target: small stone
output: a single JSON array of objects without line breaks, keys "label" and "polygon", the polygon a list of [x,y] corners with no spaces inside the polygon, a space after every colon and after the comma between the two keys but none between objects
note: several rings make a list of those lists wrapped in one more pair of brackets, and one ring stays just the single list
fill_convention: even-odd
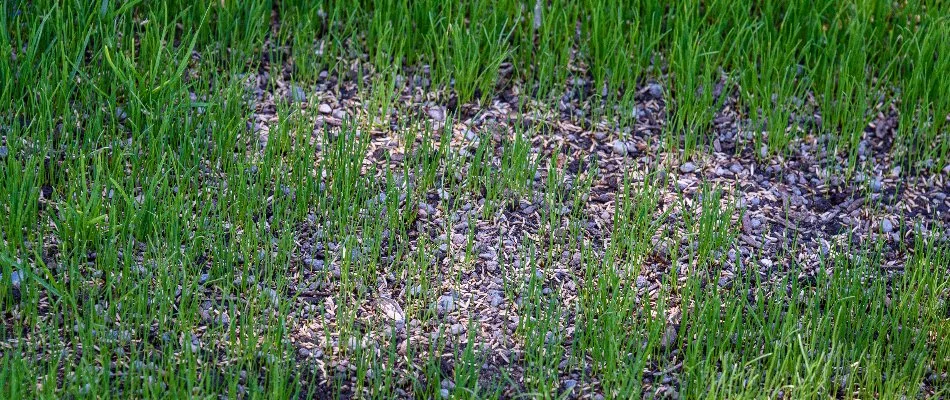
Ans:
[{"label": "small stone", "polygon": [[[13,271],[12,271],[11,275],[10,275],[12,287],[17,288],[19,288],[22,277],[21,275],[22,275],[21,271],[17,270]],[[0,281],[2,281],[2,274],[0,274]]]},{"label": "small stone", "polygon": [[469,129],[466,129],[464,133],[465,135],[466,140],[473,142],[477,141],[478,137],[476,133]]},{"label": "small stone", "polygon": [[577,381],[573,379],[568,379],[564,381],[563,386],[565,391],[572,391],[575,386],[576,388],[577,382]]},{"label": "small stone", "polygon": [[339,120],[342,120],[346,118],[346,112],[340,109],[337,109],[332,112],[332,117]]},{"label": "small stone", "polygon": [[8,146],[0,146],[0,158],[6,158],[8,155],[9,151],[7,147]]},{"label": "small stone", "polygon": [[459,335],[465,332],[465,328],[464,325],[460,324],[456,323],[458,324],[453,324],[450,329],[451,334],[455,335]]},{"label": "small stone", "polygon": [[734,163],[731,166],[730,164],[729,170],[735,174],[739,174],[739,173],[743,172],[743,168],[740,164]]},{"label": "small stone", "polygon": [[875,178],[871,183],[871,190],[874,192],[880,192],[880,191],[882,187],[882,183],[880,179]]},{"label": "small stone", "polygon": [[434,120],[440,122],[445,120],[445,115],[443,109],[440,107],[431,107],[427,109],[427,114]]},{"label": "small stone", "polygon": [[683,164],[680,167],[681,172],[685,173],[689,173],[693,172],[697,169],[696,165],[691,162],[687,162]]},{"label": "small stone", "polygon": [[881,221],[881,228],[884,233],[891,233],[894,229],[893,223],[888,219],[886,218]]},{"label": "small stone", "polygon": [[298,355],[303,358],[307,358],[310,357],[311,353],[309,349],[305,348],[301,348],[299,349],[298,350]]},{"label": "small stone", "polygon": [[652,83],[648,85],[647,92],[652,99],[662,99],[663,95],[663,89],[661,85],[656,83]]},{"label": "small stone", "polygon": [[668,325],[666,331],[662,336],[660,342],[660,346],[665,349],[675,344],[677,337],[677,327],[673,325]]},{"label": "small stone", "polygon": [[750,220],[750,224],[753,229],[755,229],[759,228],[762,224],[761,219],[757,218],[753,218]]},{"label": "small stone", "polygon": [[318,106],[318,111],[323,114],[329,114],[333,111],[330,105],[326,104],[327,103],[323,103]]},{"label": "small stone", "polygon": [[491,302],[492,307],[496,307],[496,308],[501,305],[504,301],[503,297],[497,294],[493,296],[492,295]]},{"label": "small stone", "polygon": [[635,143],[631,141],[627,141],[625,145],[626,145],[626,150],[628,154],[633,154],[637,153],[638,150]]},{"label": "small stone", "polygon": [[440,393],[441,397],[446,399],[449,398],[450,394],[449,390],[444,388],[440,390]]},{"label": "small stone", "polygon": [[773,266],[773,262],[770,259],[766,258],[762,258],[764,259],[760,259],[760,263],[763,267],[770,268]]},{"label": "small stone", "polygon": [[627,149],[626,144],[622,141],[618,139],[612,142],[612,148],[614,153],[618,155],[623,155],[627,154]]},{"label": "small stone", "polygon": [[646,278],[642,276],[638,276],[636,279],[636,287],[641,289],[646,287],[647,286],[649,282]]},{"label": "small stone", "polygon": [[302,102],[306,101],[306,95],[303,89],[299,86],[293,85],[290,90],[289,97],[292,102]]},{"label": "small stone", "polygon": [[438,315],[442,315],[453,312],[455,308],[454,302],[454,298],[450,295],[441,295],[437,301],[436,307]]}]

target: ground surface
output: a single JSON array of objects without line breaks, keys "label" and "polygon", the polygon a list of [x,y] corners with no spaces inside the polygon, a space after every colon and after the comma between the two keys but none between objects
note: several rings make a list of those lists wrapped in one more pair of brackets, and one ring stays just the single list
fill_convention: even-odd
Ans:
[{"label": "ground surface", "polygon": [[[942,398],[949,394],[950,249],[945,89],[921,90],[950,65],[941,64],[950,32],[938,5],[816,7],[831,16],[808,13],[794,1],[785,7],[735,4],[766,23],[713,1],[680,11],[644,2],[629,16],[610,4],[500,3],[495,14],[484,3],[462,11],[462,18],[432,4],[450,41],[444,48],[414,46],[437,37],[375,22],[414,8],[398,2],[348,9],[328,4],[103,5],[101,9],[31,3],[5,5],[0,193],[4,200],[2,270],[0,270],[0,397],[221,397],[221,398]],[[797,34],[823,44],[812,49],[832,58],[815,61],[807,57],[757,62],[762,54],[778,57],[765,38],[712,21],[768,26],[766,16],[809,17]],[[661,19],[653,52],[641,57],[590,39],[618,33],[596,23],[611,11],[629,26],[653,9]],[[521,47],[546,49],[545,17],[572,21],[565,59],[524,61]],[[507,35],[466,43],[474,19],[521,9]],[[886,36],[906,28],[899,51],[849,39]],[[768,61],[798,90],[780,90],[765,80]],[[933,50],[935,65],[927,74],[908,58]],[[854,82],[863,95],[807,82]],[[704,36],[697,46],[677,39],[721,28],[722,36]],[[871,53],[856,74],[845,54]],[[724,51],[739,44],[752,46],[747,59]],[[726,55],[690,67],[682,58]],[[704,77],[695,83],[676,78],[690,72]],[[628,65],[635,73],[619,75],[617,65]]]}]

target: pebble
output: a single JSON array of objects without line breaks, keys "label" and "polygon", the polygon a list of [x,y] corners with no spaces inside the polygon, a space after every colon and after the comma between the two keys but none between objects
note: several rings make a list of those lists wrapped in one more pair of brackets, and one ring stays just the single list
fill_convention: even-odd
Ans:
[{"label": "pebble", "polygon": [[884,233],[891,233],[894,229],[893,223],[889,220],[890,219],[884,218],[881,223],[881,227]]},{"label": "pebble", "polygon": [[642,276],[638,276],[636,279],[636,284],[637,288],[645,288],[648,284],[649,283],[647,279],[646,278]]},{"label": "pebble", "polygon": [[496,293],[496,294],[492,296],[491,301],[492,308],[493,307],[497,307],[501,305],[504,301],[504,300],[502,296]]},{"label": "pebble", "polygon": [[318,111],[323,114],[329,114],[333,111],[330,105],[326,104],[327,103],[323,103],[318,106]]},{"label": "pebble", "polygon": [[454,335],[459,335],[465,332],[465,327],[461,324],[456,323],[458,324],[453,324],[450,329],[450,332]]},{"label": "pebble", "polygon": [[478,140],[478,137],[472,130],[466,129],[464,135],[465,133],[465,138],[469,141],[473,142]]},{"label": "pebble", "polygon": [[634,142],[630,141],[626,142],[626,150],[628,154],[635,154],[638,150]]},{"label": "pebble", "polygon": [[300,348],[298,351],[298,355],[304,358],[306,358],[310,357],[311,353],[309,349],[305,348]]},{"label": "pebble", "polygon": [[652,83],[648,85],[648,89],[647,92],[650,96],[651,97],[655,99],[662,99],[663,95],[663,91],[662,86],[656,83]]},{"label": "pebble", "polygon": [[440,390],[440,394],[442,398],[449,398],[450,394],[449,390],[444,388]]},{"label": "pebble", "polygon": [[880,179],[875,178],[872,182],[871,185],[871,190],[874,192],[880,192],[880,191],[882,187],[882,183]]},{"label": "pebble", "polygon": [[6,158],[9,152],[7,146],[0,146],[0,158]]},{"label": "pebble", "polygon": [[668,325],[667,328],[660,341],[660,346],[665,349],[675,344],[677,337],[678,331],[677,333],[677,328],[673,325]]},{"label": "pebble", "polygon": [[300,86],[294,85],[291,88],[289,95],[291,102],[301,102],[306,101],[306,95],[303,89]]},{"label": "pebble", "polygon": [[567,391],[571,391],[577,385],[577,381],[573,379],[568,379],[564,381],[563,386],[566,392]]},{"label": "pebble", "polygon": [[444,121],[445,117],[444,110],[440,107],[432,107],[427,109],[427,114],[434,120],[439,122]]},{"label": "pebble", "polygon": [[739,164],[735,163],[731,165],[730,164],[729,170],[734,173],[737,174],[743,172],[743,167]]},{"label": "pebble", "polygon": [[622,141],[618,139],[618,140],[613,141],[612,146],[613,152],[618,155],[624,155],[627,153],[627,149],[626,144]]},{"label": "pebble", "polygon": [[762,258],[764,259],[760,259],[760,264],[765,267],[767,268],[771,268],[773,266],[773,262],[770,259],[766,258]]},{"label": "pebble", "polygon": [[[11,283],[14,288],[19,288],[21,280],[21,271],[13,271],[11,274],[10,279],[11,277]],[[0,274],[0,280],[2,280],[2,274]]]},{"label": "pebble", "polygon": [[685,173],[689,173],[693,172],[697,169],[696,165],[691,162],[683,163],[680,167],[681,172]]},{"label": "pebble", "polygon": [[436,307],[438,314],[442,315],[453,312],[455,308],[454,302],[454,298],[450,295],[441,295],[437,301]]}]

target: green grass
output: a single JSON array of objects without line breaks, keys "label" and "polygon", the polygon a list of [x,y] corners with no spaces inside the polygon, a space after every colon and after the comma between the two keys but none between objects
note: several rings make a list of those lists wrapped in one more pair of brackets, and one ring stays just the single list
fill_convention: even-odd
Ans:
[{"label": "green grass", "polygon": [[[671,207],[666,175],[631,167],[618,185],[604,238],[589,235],[587,204],[600,169],[569,175],[561,149],[539,151],[549,131],[514,119],[499,132],[478,131],[472,141],[452,129],[507,90],[557,111],[557,101],[570,91],[618,131],[634,123],[630,106],[647,81],[663,84],[663,150],[680,158],[701,157],[716,138],[712,122],[730,93],[755,133],[740,142],[762,160],[786,157],[804,138],[819,137],[831,156],[822,166],[851,175],[875,167],[857,153],[869,123],[892,104],[900,120],[888,155],[917,175],[939,172],[950,163],[950,24],[947,4],[940,1],[690,1],[674,5],[658,1],[265,1],[202,0],[102,2],[8,1],[0,5],[0,217],[0,398],[308,398],[352,392],[366,398],[497,398],[510,389],[522,397],[567,398],[559,372],[576,372],[579,381],[611,399],[654,395],[655,383],[675,375],[680,397],[691,398],[922,398],[921,384],[931,385],[934,399],[949,396],[950,250],[939,230],[899,246],[908,259],[901,274],[881,269],[885,245],[869,240],[841,246],[823,256],[819,272],[776,259],[782,273],[766,277],[723,255],[738,249],[742,210],[732,189],[705,184],[695,199],[678,194]],[[433,304],[482,268],[478,224],[493,225],[524,202],[538,209],[532,237],[511,254],[496,246],[506,305],[518,317],[508,340],[522,350],[507,368],[485,369],[481,365],[498,362],[483,347],[477,315],[453,315],[467,332],[453,337]],[[389,321],[366,319],[381,291],[395,287],[408,327],[415,323],[441,334],[404,346],[405,332],[378,333]],[[315,126],[318,88],[353,91],[361,102],[339,127]],[[432,126],[404,103],[417,90],[438,104],[457,103],[442,126]],[[671,244],[658,288],[638,287],[635,279],[657,265],[653,238]],[[403,158],[398,165],[366,161],[379,131],[393,134],[385,159]],[[257,90],[274,94],[274,120],[256,131]],[[312,326],[321,357],[302,358],[296,345],[302,326]],[[289,83],[307,95],[308,108],[276,92]],[[567,277],[576,284],[576,298],[561,297]],[[736,275],[730,288],[715,284],[727,269]],[[318,254],[326,254],[323,269],[306,264]],[[556,268],[565,258],[577,262],[567,273]],[[460,234],[465,245],[438,250]],[[576,77],[590,84],[590,91],[570,85]],[[817,124],[799,123],[817,114]]]}]

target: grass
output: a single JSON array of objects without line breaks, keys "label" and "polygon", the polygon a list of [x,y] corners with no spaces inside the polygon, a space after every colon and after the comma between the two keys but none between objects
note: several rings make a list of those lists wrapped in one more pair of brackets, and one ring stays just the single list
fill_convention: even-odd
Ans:
[{"label": "grass", "polygon": [[[878,166],[865,152],[879,116],[895,114],[897,123],[884,157],[914,175],[939,174],[950,163],[950,30],[945,3],[938,1],[689,1],[674,5],[656,1],[298,1],[99,2],[9,1],[0,6],[0,316],[0,398],[285,398],[368,397],[462,398],[603,396],[607,398],[682,396],[686,398],[943,398],[949,394],[950,252],[938,217],[929,234],[894,243],[873,237],[852,238],[819,253],[806,238],[789,234],[783,253],[765,254],[744,242],[741,190],[707,182],[693,195],[679,189],[663,156],[621,170],[576,166],[552,126],[564,121],[635,137],[644,122],[630,116],[634,103],[662,102],[659,137],[668,160],[701,160],[717,140],[716,115],[731,107],[748,122],[733,153],[750,152],[762,163],[786,159],[807,140],[823,145],[823,175],[860,176]],[[491,336],[483,316],[467,307],[485,299],[471,294],[472,285],[498,295],[505,335]],[[601,122],[586,124],[560,103],[585,104]],[[517,97],[516,117],[494,120],[504,96]],[[373,310],[388,297],[402,308],[395,322]],[[443,107],[445,122],[435,123],[411,103]],[[460,125],[475,117],[499,124],[467,135]],[[335,125],[317,109],[324,102],[349,114]],[[526,231],[519,243],[506,243],[500,227]],[[548,122],[524,116],[539,103],[552,116]],[[900,272],[887,268],[892,252],[905,256]],[[796,254],[818,254],[815,268],[801,264]],[[658,99],[642,90],[651,81],[662,86]],[[897,228],[912,231],[917,220],[910,217]],[[445,298],[452,299],[454,311],[438,310]],[[773,266],[767,274],[754,264],[764,259]]]}]

